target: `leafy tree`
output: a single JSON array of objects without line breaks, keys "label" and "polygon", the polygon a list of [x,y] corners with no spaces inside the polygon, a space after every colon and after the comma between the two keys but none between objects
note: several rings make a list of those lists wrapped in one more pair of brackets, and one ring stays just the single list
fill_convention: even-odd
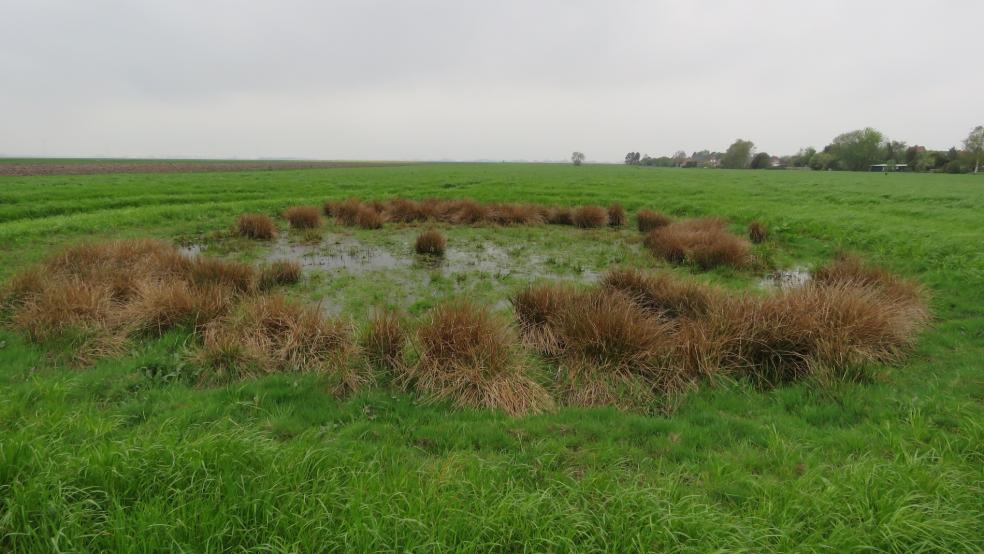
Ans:
[{"label": "leafy tree", "polygon": [[687,161],[688,157],[685,151],[680,150],[680,151],[675,152],[672,158],[677,166],[681,166]]},{"label": "leafy tree", "polygon": [[582,152],[576,151],[572,153],[571,158],[572,163],[576,166],[579,166],[585,160],[585,156]]},{"label": "leafy tree", "polygon": [[809,165],[810,160],[816,153],[816,149],[812,147],[808,147],[799,150],[796,154],[790,157],[789,164],[794,167],[805,167]]},{"label": "leafy tree", "polygon": [[769,169],[771,166],[771,156],[764,152],[760,152],[754,155],[749,165],[750,169]]},{"label": "leafy tree", "polygon": [[872,165],[884,159],[886,150],[884,143],[884,134],[874,129],[869,127],[864,129],[844,133],[836,137],[826,150],[832,155],[837,165],[843,169],[858,171],[866,170]]},{"label": "leafy tree", "polygon": [[814,170],[829,170],[834,163],[834,158],[830,153],[825,151],[826,152],[816,152],[811,158],[808,163],[809,167]]},{"label": "leafy tree", "polygon": [[970,133],[964,143],[965,148],[969,153],[974,166],[974,174],[978,173],[982,160],[984,160],[984,126],[976,126]]},{"label": "leafy tree", "polygon": [[627,165],[636,165],[640,164],[641,156],[639,152],[630,152],[625,155],[624,163]]},{"label": "leafy tree", "polygon": [[885,157],[890,160],[904,160],[907,148],[908,148],[907,144],[903,141],[896,141],[888,141],[885,145],[886,150]]},{"label": "leafy tree", "polygon": [[754,143],[750,141],[739,139],[731,144],[725,153],[721,164],[723,168],[738,169],[743,169],[748,168],[754,151]]}]

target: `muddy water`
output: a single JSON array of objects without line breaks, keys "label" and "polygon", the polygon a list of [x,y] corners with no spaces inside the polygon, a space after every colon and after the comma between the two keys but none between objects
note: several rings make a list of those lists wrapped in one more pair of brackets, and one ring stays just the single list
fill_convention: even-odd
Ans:
[{"label": "muddy water", "polygon": [[786,289],[797,288],[805,285],[811,280],[812,276],[809,268],[798,266],[792,268],[775,271],[767,275],[760,280],[759,286],[765,288]]},{"label": "muddy water", "polygon": [[345,270],[351,273],[359,274],[379,270],[394,269],[411,266],[413,260],[408,257],[398,257],[383,248],[366,245],[351,237],[335,236],[317,244],[290,243],[285,239],[278,239],[266,257],[267,261],[289,260],[296,261],[306,268],[318,268],[324,270]]},{"label": "muddy water", "polygon": [[534,279],[542,277],[561,276],[579,278],[587,282],[598,281],[599,273],[585,268],[578,274],[563,274],[552,269],[545,257],[535,255],[513,256],[505,249],[487,241],[470,248],[449,247],[443,257],[424,256],[413,254],[407,245],[408,254],[397,254],[385,248],[366,244],[353,237],[343,236],[332,236],[317,244],[292,243],[283,238],[275,242],[266,257],[266,261],[289,260],[296,261],[306,268],[313,268],[328,271],[342,271],[355,275],[378,271],[410,269],[422,272],[421,280],[426,281],[429,273],[438,271],[445,276],[467,273],[476,273],[490,275],[498,278],[513,277]]}]

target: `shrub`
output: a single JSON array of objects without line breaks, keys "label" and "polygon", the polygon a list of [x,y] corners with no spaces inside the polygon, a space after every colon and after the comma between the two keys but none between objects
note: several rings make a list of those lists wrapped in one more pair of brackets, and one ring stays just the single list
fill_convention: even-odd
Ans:
[{"label": "shrub", "polygon": [[384,221],[383,215],[373,207],[364,205],[359,207],[356,216],[356,224],[363,229],[377,229],[382,228]]},{"label": "shrub", "polygon": [[572,218],[574,225],[581,228],[593,228],[602,227],[608,224],[608,215],[605,209],[600,206],[592,205],[578,207],[574,212]]},{"label": "shrub", "polygon": [[291,260],[277,260],[260,270],[258,280],[259,287],[263,290],[267,290],[276,286],[290,285],[299,282],[301,274],[301,267],[299,263]]},{"label": "shrub", "polygon": [[446,248],[446,239],[440,232],[434,229],[429,229],[420,234],[416,240],[415,246],[415,250],[418,254],[438,256],[443,256]]},{"label": "shrub", "polygon": [[275,224],[271,218],[262,214],[241,214],[237,220],[237,226],[239,235],[253,239],[264,240],[272,239],[276,233]]},{"label": "shrub", "polygon": [[663,214],[649,209],[641,209],[636,214],[637,223],[639,231],[645,233],[670,224],[672,220]]},{"label": "shrub", "polygon": [[748,226],[747,230],[749,239],[754,243],[757,244],[763,243],[768,237],[768,231],[764,224],[758,221],[752,221]]},{"label": "shrub", "polygon": [[286,209],[283,215],[289,222],[291,228],[300,230],[317,228],[321,226],[321,217],[318,209],[313,206],[297,206]]},{"label": "shrub", "polygon": [[726,222],[718,219],[695,219],[676,222],[650,231],[644,241],[645,246],[656,256],[672,263],[692,262],[704,270],[723,265],[742,267],[747,263],[749,247],[747,241],[729,233],[725,230]]},{"label": "shrub", "polygon": [[517,346],[517,340],[508,324],[488,311],[465,301],[455,301],[436,306],[417,330],[416,339],[419,355],[417,363],[409,368],[405,379],[431,400],[450,400],[455,406],[500,409],[511,415],[542,412],[552,406],[551,398],[544,388],[526,375],[527,365]]},{"label": "shrub", "polygon": [[627,220],[626,212],[620,203],[612,203],[608,209],[608,224],[613,227],[621,227],[625,225]]},{"label": "shrub", "polygon": [[361,343],[370,361],[378,367],[393,369],[402,368],[403,360],[403,355],[407,340],[407,332],[401,314],[393,310],[377,309],[370,318],[367,326],[361,338]]}]

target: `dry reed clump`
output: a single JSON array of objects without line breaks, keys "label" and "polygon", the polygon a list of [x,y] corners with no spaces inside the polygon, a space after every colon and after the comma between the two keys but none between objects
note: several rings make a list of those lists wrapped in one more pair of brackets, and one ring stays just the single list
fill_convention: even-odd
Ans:
[{"label": "dry reed clump", "polygon": [[541,211],[538,206],[532,204],[510,203],[492,204],[489,208],[488,219],[493,223],[504,225],[524,225],[539,224],[544,222]]},{"label": "dry reed clump", "polygon": [[296,284],[300,280],[301,272],[301,267],[299,263],[291,260],[278,260],[273,262],[269,265],[261,268],[258,275],[258,287],[262,290],[268,290],[274,287],[279,286]]},{"label": "dry reed clump", "polygon": [[762,244],[768,237],[768,229],[764,224],[756,220],[749,223],[747,230],[749,240],[756,244]]},{"label": "dry reed clump", "polygon": [[338,224],[346,226],[354,226],[358,224],[358,216],[362,205],[361,201],[356,198],[349,198],[343,201],[332,204],[332,214]]},{"label": "dry reed clump", "polygon": [[713,304],[721,301],[724,293],[720,289],[689,280],[679,279],[668,273],[662,272],[649,272],[631,268],[609,270],[602,278],[600,284],[603,289],[621,292],[642,308],[653,314],[671,318],[688,317],[699,317],[707,313]]},{"label": "dry reed clump", "polygon": [[548,223],[556,225],[574,225],[573,216],[573,210],[568,207],[553,207],[555,208],[550,208],[546,220]]},{"label": "dry reed clump", "polygon": [[36,342],[63,341],[74,350],[73,357],[77,363],[86,364],[98,357],[120,353],[131,337],[149,334],[161,334],[178,327],[187,327],[197,334],[207,325],[227,315],[240,301],[256,294],[258,277],[252,267],[240,263],[204,257],[187,257],[169,243],[149,240],[121,240],[77,245],[59,252],[39,264],[18,274],[5,284],[0,295],[4,317],[14,329]]},{"label": "dry reed clump", "polygon": [[384,217],[380,211],[378,211],[376,207],[369,205],[361,205],[357,211],[355,221],[358,226],[364,229],[379,229],[383,227]]},{"label": "dry reed clump", "polygon": [[600,206],[592,205],[577,207],[573,213],[572,219],[575,226],[581,228],[595,228],[602,227],[608,224],[608,215],[605,209]]},{"label": "dry reed clump", "polygon": [[291,228],[300,230],[311,229],[315,229],[321,226],[322,222],[319,210],[313,206],[295,206],[285,210],[283,214],[284,218],[288,220]]},{"label": "dry reed clump", "polygon": [[550,324],[550,318],[577,296],[577,292],[574,288],[564,285],[551,283],[530,285],[510,299],[520,325],[521,335],[525,344],[541,354],[550,355],[556,354],[561,346],[559,337],[554,331]]},{"label": "dry reed clump", "polygon": [[512,300],[527,343],[556,362],[559,369],[560,392],[566,403],[583,406],[612,405],[623,407],[643,407],[655,401],[655,391],[665,392],[679,389],[687,377],[672,367],[670,354],[673,350],[671,325],[634,304],[629,297],[619,292],[602,289],[580,291],[557,285],[542,285],[524,290]]},{"label": "dry reed clump", "polygon": [[403,357],[408,337],[404,316],[395,310],[381,309],[376,309],[371,316],[361,338],[360,342],[370,362],[377,367],[395,370],[403,366]]},{"label": "dry reed clump", "polygon": [[263,240],[268,240],[273,238],[276,234],[276,228],[272,219],[266,215],[260,214],[242,214],[237,219],[237,230],[239,235],[252,239]]},{"label": "dry reed clump", "polygon": [[385,212],[388,219],[394,222],[401,223],[412,223],[426,220],[428,215],[418,201],[408,199],[398,198],[390,201],[386,207]]},{"label": "dry reed clump", "polygon": [[627,216],[624,209],[620,203],[613,203],[608,208],[608,224],[612,227],[623,227],[627,221]]},{"label": "dry reed clump", "polygon": [[883,268],[868,264],[855,255],[840,253],[834,261],[817,269],[813,275],[813,283],[824,285],[843,283],[850,283],[874,287],[880,290],[889,297],[916,302],[924,302],[927,292],[919,284],[907,279],[895,275]]},{"label": "dry reed clump", "polygon": [[864,365],[899,361],[929,318],[921,291],[885,272],[851,260],[838,262],[817,282],[769,296],[729,293],[719,288],[680,279],[667,274],[628,269],[614,270],[605,275],[598,289],[580,291],[556,285],[541,285],[527,288],[512,300],[525,342],[556,363],[561,373],[561,393],[569,404],[636,406],[652,401],[653,393],[679,390],[699,376],[713,378],[719,375],[745,376],[767,385],[802,379],[825,381],[856,378]]},{"label": "dry reed clump", "polygon": [[704,270],[723,265],[742,267],[749,262],[749,245],[747,241],[728,232],[724,221],[715,218],[678,221],[650,231],[644,241],[645,246],[656,256],[672,263],[681,264],[687,262],[692,263]]},{"label": "dry reed clump", "polygon": [[636,212],[637,223],[639,231],[645,233],[649,232],[655,229],[669,225],[672,221],[669,217],[659,212],[647,209],[642,209]]},{"label": "dry reed clump", "polygon": [[5,285],[2,296],[4,312],[12,327],[36,342],[65,340],[72,347],[74,360],[81,364],[89,363],[97,357],[119,353],[132,335],[147,333],[161,333],[178,326],[198,328],[227,312],[238,295],[247,294],[253,290],[253,274],[250,266],[202,258],[192,259],[183,256],[173,245],[153,240],[122,240],[78,245],[63,250],[14,277]]},{"label": "dry reed clump", "polygon": [[189,261],[187,268],[187,279],[197,286],[207,286],[212,285],[229,288],[238,293],[248,293],[254,290],[256,285],[256,273],[252,267],[243,263],[202,256],[197,256]]},{"label": "dry reed clump", "polygon": [[420,234],[416,240],[415,245],[415,250],[418,254],[436,256],[443,256],[446,248],[446,239],[437,229],[429,229]]},{"label": "dry reed clump", "polygon": [[477,306],[467,301],[454,301],[436,306],[418,328],[415,339],[418,356],[417,362],[406,369],[404,379],[431,400],[449,400],[457,407],[470,407],[500,409],[511,415],[537,413],[552,408],[552,399],[545,389],[527,375],[527,365],[518,347],[518,342],[507,322],[490,313],[487,308]]},{"label": "dry reed clump", "polygon": [[280,295],[255,297],[244,302],[240,309],[221,319],[211,322],[204,330],[202,344],[196,356],[199,362],[212,372],[202,375],[202,380],[208,382],[258,376],[275,372],[329,372],[342,376],[344,386],[351,391],[372,380],[367,370],[359,370],[353,359],[357,350],[350,325],[340,320],[324,320],[316,306],[302,306],[289,302]]},{"label": "dry reed clump", "polygon": [[929,318],[923,302],[889,297],[876,287],[855,283],[836,283],[828,285],[811,285],[783,291],[773,297],[761,298],[746,297],[736,300],[709,319],[732,334],[720,357],[725,370],[751,376],[756,380],[769,385],[808,378],[823,382],[855,377],[860,368],[873,363],[898,362],[913,343],[916,335]]}]

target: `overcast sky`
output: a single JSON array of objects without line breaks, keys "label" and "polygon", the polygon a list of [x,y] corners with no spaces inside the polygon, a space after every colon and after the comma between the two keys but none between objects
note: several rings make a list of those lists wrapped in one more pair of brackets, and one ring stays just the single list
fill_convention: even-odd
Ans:
[{"label": "overcast sky", "polygon": [[203,157],[296,157],[330,159],[562,159],[578,149],[595,161],[619,161],[630,149],[659,156],[678,150],[723,150],[736,138],[752,139],[760,150],[782,155],[809,145],[821,147],[841,132],[872,125],[895,139],[942,149],[959,143],[973,126],[984,123],[984,0],[922,1],[577,1],[493,0],[478,1],[0,0],[0,153],[8,155]]}]

